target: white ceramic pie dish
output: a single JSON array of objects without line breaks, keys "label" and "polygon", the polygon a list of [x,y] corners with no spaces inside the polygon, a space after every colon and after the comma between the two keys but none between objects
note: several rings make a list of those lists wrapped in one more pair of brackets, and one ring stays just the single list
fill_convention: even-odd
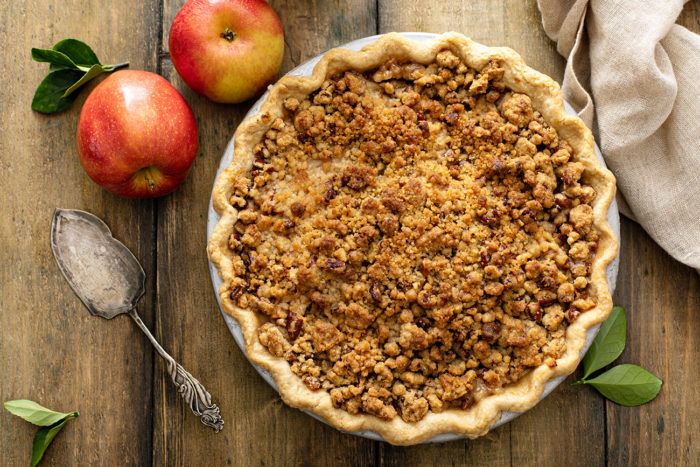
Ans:
[{"label": "white ceramic pie dish", "polygon": [[[245,353],[245,347],[243,335],[237,321],[223,311],[218,291],[222,281],[215,266],[210,261],[209,268],[212,281],[219,308],[226,324],[240,349]],[[323,55],[319,55],[305,62],[289,72],[287,75],[308,76]],[[620,240],[620,227],[617,203],[613,199],[608,214],[608,221],[618,240]],[[217,177],[233,160],[234,139],[232,137],[222,157],[217,173]],[[338,47],[352,50],[359,50],[363,47],[375,41],[381,36],[377,35],[356,40]],[[208,214],[207,240],[209,240],[219,219],[219,215],[214,209],[210,198]],[[619,262],[617,256],[607,269],[607,276],[611,294],[615,288]],[[410,39],[416,41],[430,41],[439,36],[438,34],[409,32],[401,34]],[[455,433],[445,433],[434,437],[425,442],[443,442],[463,438],[463,436]],[[551,380],[546,385],[540,401],[555,389],[566,378],[562,376]],[[491,429],[495,428],[516,418],[521,413],[511,412],[504,412]],[[258,113],[263,103],[267,99],[268,93],[264,93],[253,105],[245,117],[247,118]],[[277,390],[276,383],[268,372],[257,365],[253,364],[254,368],[270,386]],[[595,326],[588,331],[585,344],[582,350],[582,356],[586,352],[598,332],[599,326]],[[374,431],[364,430],[350,433],[375,440],[383,440],[381,436]],[[323,419],[308,411],[304,411],[309,415],[325,423]],[[600,161],[604,164],[601,154],[596,144],[596,152]],[[574,115],[573,109],[565,102],[566,110]]]}]

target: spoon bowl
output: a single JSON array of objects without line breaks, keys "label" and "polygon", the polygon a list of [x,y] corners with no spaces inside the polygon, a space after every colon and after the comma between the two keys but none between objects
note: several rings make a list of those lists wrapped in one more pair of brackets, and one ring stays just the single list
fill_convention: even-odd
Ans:
[{"label": "spoon bowl", "polygon": [[59,268],[76,294],[81,300],[91,314],[109,319],[132,310],[145,291],[145,273],[139,262],[128,248],[113,236],[107,225],[96,216],[88,212],[76,210],[56,209],[54,213],[51,230],[51,246]]}]

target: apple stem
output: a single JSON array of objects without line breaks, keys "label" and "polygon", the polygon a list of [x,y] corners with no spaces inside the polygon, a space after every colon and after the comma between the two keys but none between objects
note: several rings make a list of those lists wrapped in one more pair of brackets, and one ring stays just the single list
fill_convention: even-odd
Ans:
[{"label": "apple stem", "polygon": [[236,36],[235,32],[230,29],[227,27],[221,34],[220,36],[229,42],[233,42]]},{"label": "apple stem", "polygon": [[152,166],[148,166],[139,170],[134,174],[132,179],[139,184],[145,182],[149,190],[154,190],[157,185],[157,179],[159,178],[159,174],[158,169]]},{"label": "apple stem", "polygon": [[150,168],[145,171],[144,176],[150,190],[152,190],[157,186],[153,177],[152,168]]}]

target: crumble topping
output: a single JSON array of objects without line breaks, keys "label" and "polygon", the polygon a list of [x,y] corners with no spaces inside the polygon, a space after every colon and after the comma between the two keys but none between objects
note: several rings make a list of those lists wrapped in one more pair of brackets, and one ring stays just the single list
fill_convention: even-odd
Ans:
[{"label": "crumble topping", "polygon": [[302,100],[290,98],[284,102],[284,117],[275,119],[254,151],[255,160],[250,175],[238,179],[230,202],[240,213],[229,240],[236,277],[230,285],[230,299],[243,308],[254,310],[267,320],[258,330],[258,338],[271,354],[285,359],[309,389],[328,391],[334,405],[351,413],[366,413],[388,420],[398,416],[409,423],[420,420],[428,413],[454,408],[467,409],[481,398],[522,377],[529,369],[545,364],[553,367],[564,352],[566,327],[581,313],[596,306],[588,291],[590,267],[598,239],[590,204],[597,194],[582,178],[584,170],[571,147],[543,119],[528,96],[510,91],[502,82],[503,67],[494,59],[481,70],[471,69],[447,49],[429,66],[391,61],[367,73],[346,72],[327,80],[319,90]]}]

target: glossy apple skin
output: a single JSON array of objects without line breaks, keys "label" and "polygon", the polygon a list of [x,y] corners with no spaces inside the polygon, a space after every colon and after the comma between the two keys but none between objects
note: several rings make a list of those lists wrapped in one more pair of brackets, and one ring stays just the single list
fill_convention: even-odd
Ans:
[{"label": "glossy apple skin", "polygon": [[[173,64],[184,81],[194,90],[215,102],[226,103],[236,103],[244,101],[260,93],[274,78],[282,63],[284,48],[284,36],[280,21],[273,9],[263,0],[188,0],[177,14],[171,26],[169,37],[169,50]],[[225,38],[226,31],[232,32],[235,37],[230,41]]]},{"label": "glossy apple skin", "polygon": [[77,131],[77,144],[80,161],[88,175],[98,184],[114,194],[135,198],[150,198],[162,196],[171,192],[185,179],[198,151],[198,132],[195,118],[187,102],[169,82],[157,74],[144,71],[122,70],[112,74],[99,84],[86,99],[80,114]]}]

